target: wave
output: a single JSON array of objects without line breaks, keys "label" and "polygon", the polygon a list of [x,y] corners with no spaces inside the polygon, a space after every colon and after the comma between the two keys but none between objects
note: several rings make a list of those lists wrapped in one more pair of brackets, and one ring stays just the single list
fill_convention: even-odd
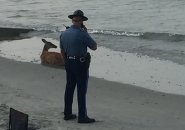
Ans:
[{"label": "wave", "polygon": [[[107,35],[118,36],[129,37],[133,37],[142,39],[151,40],[161,40],[175,42],[185,41],[185,35],[181,34],[164,33],[150,32],[130,32],[124,31],[106,30],[90,29],[87,31],[91,34],[100,35]],[[37,34],[46,33],[58,33],[63,31],[58,28],[39,28],[33,28],[29,29],[25,28],[10,28],[0,27],[0,38],[5,37],[13,37],[18,36],[23,33],[27,33],[31,31]]]},{"label": "wave", "polygon": [[[181,34],[164,33],[150,32],[132,32],[122,31],[106,30],[100,30],[92,29],[88,29],[88,31],[90,34],[101,35],[109,35],[116,36],[131,37],[143,39],[150,40],[162,40],[166,41],[175,42],[185,41],[185,35]],[[64,31],[57,28],[48,29],[46,28],[38,29],[34,28],[35,31],[43,33],[58,33]]]},{"label": "wave", "polygon": [[135,32],[130,32],[120,31],[106,30],[99,30],[89,29],[89,33],[96,34],[102,34],[109,35],[124,36],[128,36],[137,37],[141,35],[141,33]]},{"label": "wave", "polygon": [[180,34],[164,33],[147,32],[130,32],[122,31],[106,30],[95,30],[91,29],[90,28],[89,33],[94,34],[99,34],[108,35],[119,36],[132,37],[136,37],[149,40],[158,40],[173,41],[177,41],[175,42],[181,41],[185,41],[185,35]]}]

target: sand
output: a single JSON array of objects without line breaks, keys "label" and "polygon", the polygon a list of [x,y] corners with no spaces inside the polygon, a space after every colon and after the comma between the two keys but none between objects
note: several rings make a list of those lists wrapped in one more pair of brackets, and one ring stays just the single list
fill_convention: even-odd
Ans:
[{"label": "sand", "polygon": [[[32,126],[41,130],[88,130],[128,130],[184,130],[185,126],[184,122],[185,118],[185,97],[183,96],[162,93],[126,84],[108,81],[98,78],[90,77],[87,98],[88,115],[98,120],[98,122],[91,124],[78,124],[77,120],[71,121],[64,121],[63,119],[64,97],[63,99],[66,81],[65,78],[65,70],[61,69],[53,68],[37,64],[20,62],[3,58],[0,57],[0,125],[0,129],[4,129],[7,128],[9,108],[12,107],[25,113],[29,114],[29,126]],[[77,114],[77,100],[75,94],[73,108],[73,112]]]}]

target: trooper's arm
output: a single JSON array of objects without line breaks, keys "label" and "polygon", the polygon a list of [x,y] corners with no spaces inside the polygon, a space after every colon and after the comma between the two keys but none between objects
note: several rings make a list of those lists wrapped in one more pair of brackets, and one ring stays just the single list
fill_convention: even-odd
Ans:
[{"label": "trooper's arm", "polygon": [[82,25],[82,29],[87,33],[86,37],[87,36],[89,40],[87,40],[87,43],[91,43],[92,44],[88,45],[91,50],[96,50],[97,48],[97,44],[89,35],[87,31],[87,27],[83,24]]}]

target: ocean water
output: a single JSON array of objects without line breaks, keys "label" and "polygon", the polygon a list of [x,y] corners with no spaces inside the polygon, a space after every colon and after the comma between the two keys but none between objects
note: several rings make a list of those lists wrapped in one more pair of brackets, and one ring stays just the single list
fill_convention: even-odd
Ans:
[{"label": "ocean water", "polygon": [[78,9],[82,9],[89,20],[86,26],[92,29],[111,30],[119,31],[136,32],[151,32],[160,33],[158,32],[167,33],[176,33],[185,34],[185,25],[184,21],[185,19],[184,10],[185,2],[182,0],[155,0],[157,1],[149,0],[109,0],[105,1],[99,0],[93,0],[89,1],[83,0],[46,0],[31,0],[27,1],[23,0],[0,0],[1,5],[0,6],[1,26],[10,26],[31,27],[39,29],[50,29],[54,30],[57,28],[61,29],[64,26],[61,24],[65,24],[69,25],[70,21],[67,17],[68,15],[73,13],[74,10]]},{"label": "ocean water", "polygon": [[141,55],[145,55],[163,60],[168,60],[183,65],[185,64],[185,17],[184,13],[185,1],[181,0],[155,0],[157,1],[149,0],[106,0],[108,1],[94,0],[89,1],[83,0],[44,0],[31,0],[27,1],[23,0],[0,0],[0,27],[11,27],[32,28],[36,30],[35,32],[29,35],[43,35],[52,38],[58,39],[59,33],[65,29],[64,24],[68,26],[71,25],[71,21],[67,16],[73,13],[74,10],[79,9],[83,10],[85,14],[89,19],[85,24],[92,36],[100,46],[104,46],[113,50],[134,53]]}]

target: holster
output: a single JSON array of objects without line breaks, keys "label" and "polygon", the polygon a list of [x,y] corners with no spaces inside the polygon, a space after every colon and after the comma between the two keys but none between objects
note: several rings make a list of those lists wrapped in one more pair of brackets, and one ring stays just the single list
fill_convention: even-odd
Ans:
[{"label": "holster", "polygon": [[85,57],[86,61],[85,62],[87,68],[91,67],[90,66],[91,58],[90,52],[89,54],[89,51]]}]

